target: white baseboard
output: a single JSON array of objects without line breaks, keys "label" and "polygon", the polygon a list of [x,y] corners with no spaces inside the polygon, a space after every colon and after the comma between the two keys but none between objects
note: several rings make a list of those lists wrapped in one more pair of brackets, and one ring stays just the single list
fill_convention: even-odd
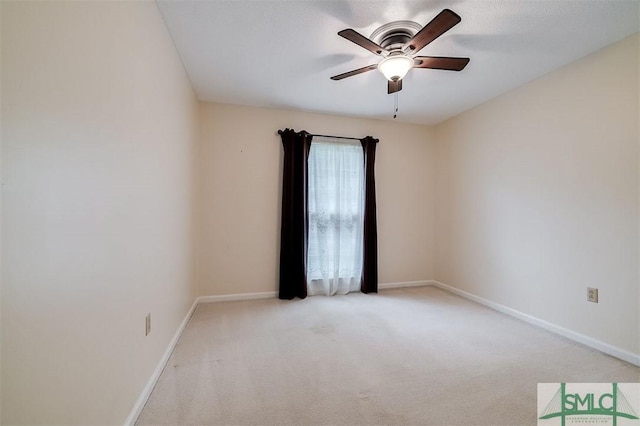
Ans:
[{"label": "white baseboard", "polygon": [[598,340],[524,313],[465,291],[437,281],[431,281],[432,285],[488,307],[497,311],[511,316],[533,325],[537,326],[585,345],[617,358],[640,367],[640,355],[625,350]]},{"label": "white baseboard", "polygon": [[[243,293],[237,294],[218,295],[202,296],[197,298],[197,303],[209,303],[229,301],[236,301],[260,299],[278,298],[278,291],[271,291],[269,292]],[[424,286],[435,285],[435,281],[429,280],[422,280],[418,281],[400,282],[378,284],[378,290],[411,287],[420,287]]]},{"label": "white baseboard", "polygon": [[271,291],[269,292],[248,293],[238,294],[218,295],[204,296],[198,297],[196,301],[198,304],[203,303],[207,303],[229,301],[251,300],[256,299],[261,299],[276,298],[278,293],[275,291]]},{"label": "white baseboard", "polygon": [[379,290],[398,288],[413,287],[420,287],[424,286],[435,285],[435,282],[431,280],[422,280],[418,281],[401,282],[391,283],[387,283],[379,284],[378,287]]},{"label": "white baseboard", "polygon": [[135,422],[142,411],[170,357],[179,339],[187,325],[197,306],[198,300],[196,299],[191,306],[185,317],[179,326],[171,340],[142,392],[138,398],[125,422],[125,426],[134,426]]},{"label": "white baseboard", "polygon": [[[197,298],[197,303],[209,303],[229,301],[235,301],[261,299],[276,298],[278,297],[278,291],[271,291],[269,292],[243,293],[237,294],[218,295],[202,296]],[[378,284],[378,290],[411,287],[420,287],[424,286],[435,285],[435,282],[430,280],[422,280],[418,281],[400,282]]]}]

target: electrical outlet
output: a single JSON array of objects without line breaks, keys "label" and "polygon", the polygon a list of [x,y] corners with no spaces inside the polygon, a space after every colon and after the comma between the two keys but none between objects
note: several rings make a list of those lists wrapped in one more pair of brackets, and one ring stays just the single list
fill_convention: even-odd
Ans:
[{"label": "electrical outlet", "polygon": [[150,313],[146,316],[145,321],[145,336],[147,336],[150,334],[151,330],[151,315]]},{"label": "electrical outlet", "polygon": [[592,288],[588,287],[587,290],[587,300],[591,302],[598,303],[598,289],[596,288]]}]

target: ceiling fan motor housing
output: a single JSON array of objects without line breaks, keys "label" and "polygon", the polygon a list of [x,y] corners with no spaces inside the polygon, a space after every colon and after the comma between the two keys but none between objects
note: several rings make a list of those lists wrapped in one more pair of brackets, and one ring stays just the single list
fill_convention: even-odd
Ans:
[{"label": "ceiling fan motor housing", "polygon": [[371,39],[382,47],[391,52],[401,49],[404,44],[413,38],[416,33],[423,27],[416,22],[403,20],[391,22],[380,27],[371,34]]}]

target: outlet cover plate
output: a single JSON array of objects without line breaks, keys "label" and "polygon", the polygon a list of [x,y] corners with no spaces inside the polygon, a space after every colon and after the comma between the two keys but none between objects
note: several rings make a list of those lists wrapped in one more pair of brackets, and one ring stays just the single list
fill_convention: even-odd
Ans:
[{"label": "outlet cover plate", "polygon": [[594,303],[598,303],[598,289],[596,288],[592,288],[588,287],[587,290],[587,300]]}]

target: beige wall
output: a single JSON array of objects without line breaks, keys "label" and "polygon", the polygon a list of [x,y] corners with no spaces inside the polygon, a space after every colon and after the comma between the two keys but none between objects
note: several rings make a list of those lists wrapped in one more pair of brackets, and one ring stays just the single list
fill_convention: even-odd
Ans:
[{"label": "beige wall", "polygon": [[422,126],[308,113],[215,104],[202,104],[201,119],[202,150],[200,168],[202,172],[199,274],[199,295],[215,295],[275,291],[278,285],[281,191],[282,145],[277,130],[287,127],[322,134],[361,137],[371,135],[381,140],[377,148],[376,175],[378,213],[379,282],[386,283],[431,279],[433,275],[434,171],[434,146],[429,129]]},{"label": "beige wall", "polygon": [[[2,263],[2,424],[123,424],[195,297],[193,222],[195,144],[197,139],[198,104],[157,7],[154,2],[2,2],[2,51]],[[152,334],[144,338],[144,317],[152,312]]]},{"label": "beige wall", "polygon": [[[639,36],[631,37],[444,123],[436,128],[438,169],[436,226],[437,232],[436,279],[445,283],[636,354],[640,354],[639,281],[639,131],[638,62]],[[586,302],[587,286],[600,288],[600,304]]]},{"label": "beige wall", "polygon": [[[629,351],[640,354],[638,306],[640,302],[639,72],[638,35],[606,49],[436,127],[269,109],[198,103],[154,2],[19,2],[0,2],[2,85],[0,245],[1,254],[1,423],[117,424],[125,420],[195,296],[276,291],[278,278],[282,149],[277,130],[287,127],[319,133],[359,137],[370,135],[379,138],[376,167],[377,181],[380,283],[435,279]],[[600,288],[600,304],[585,302],[587,285]],[[144,316],[153,313],[152,334],[144,338]]]}]

